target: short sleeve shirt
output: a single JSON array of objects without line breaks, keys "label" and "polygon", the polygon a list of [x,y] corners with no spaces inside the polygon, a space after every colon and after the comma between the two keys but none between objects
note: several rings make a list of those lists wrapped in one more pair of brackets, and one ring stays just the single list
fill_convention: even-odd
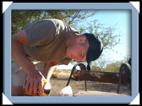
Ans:
[{"label": "short sleeve shirt", "polygon": [[34,60],[36,60],[46,62],[50,60],[62,60],[65,56],[66,52],[66,48],[65,43],[68,38],[69,37],[73,35],[74,33],[78,33],[78,32],[62,21],[57,19],[45,19],[43,20],[37,21],[31,24],[24,28],[24,30],[27,34],[29,41],[30,42],[26,45],[24,47],[26,54],[32,58]]}]

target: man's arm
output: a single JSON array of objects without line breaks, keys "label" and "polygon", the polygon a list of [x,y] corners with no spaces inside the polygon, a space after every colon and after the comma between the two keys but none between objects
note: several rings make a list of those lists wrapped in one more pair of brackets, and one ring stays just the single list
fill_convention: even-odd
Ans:
[{"label": "man's arm", "polygon": [[35,70],[35,67],[31,61],[27,58],[23,48],[23,44],[24,45],[28,44],[28,40],[26,36],[27,36],[25,32],[23,31],[21,31],[17,33],[12,37],[12,56],[15,62],[21,66],[23,70],[27,73],[29,73],[29,71]]},{"label": "man's arm", "polygon": [[27,57],[24,51],[23,46],[24,45],[28,44],[28,41],[26,33],[23,31],[21,31],[17,33],[13,36],[12,41],[12,56],[15,62],[21,66],[24,72],[25,71],[27,73],[27,77],[26,82],[24,86],[25,91],[29,93],[29,95],[40,95],[42,91],[43,92],[44,92],[42,87],[43,83],[42,84],[44,78],[43,75],[40,74],[39,71],[36,70],[34,65]]},{"label": "man's arm", "polygon": [[60,62],[56,60],[52,60],[46,63],[44,67],[44,73],[43,71],[45,78],[46,76],[46,78],[50,83],[50,80],[52,76],[53,73],[57,67],[56,65],[64,64],[68,64],[70,60],[66,59],[68,60],[60,61]]}]

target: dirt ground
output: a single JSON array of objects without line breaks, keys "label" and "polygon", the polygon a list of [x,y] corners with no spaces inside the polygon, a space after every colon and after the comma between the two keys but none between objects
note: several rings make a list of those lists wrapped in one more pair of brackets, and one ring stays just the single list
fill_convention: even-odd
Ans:
[{"label": "dirt ground", "polygon": [[[107,83],[97,82],[91,81],[87,81],[87,91],[100,91],[104,92],[117,93],[117,84]],[[63,79],[53,78],[51,79],[52,89],[50,93],[50,96],[57,96],[61,95],[58,93],[62,90],[61,89],[65,87],[67,82],[67,79]],[[71,80],[70,82],[70,86],[71,86],[73,90],[73,94],[75,95],[78,91],[85,91],[85,81],[79,81]],[[127,86],[121,86],[120,90],[120,94],[127,95],[129,95],[129,91],[130,92]]]},{"label": "dirt ground", "polygon": [[[65,87],[70,74],[70,71],[55,71],[53,74],[54,77],[51,78],[51,82],[52,88],[50,94],[50,96],[59,96],[60,94],[61,89]],[[87,81],[87,91],[97,91],[108,92],[117,93],[117,84],[107,83],[98,82],[92,81]],[[18,67],[18,66],[13,64],[12,71],[12,82],[16,84],[21,83],[23,78],[25,77],[23,73]],[[73,95],[74,95],[79,91],[85,91],[85,85],[84,81],[77,81],[72,79],[70,82],[70,86],[72,87],[73,91]],[[130,93],[130,91],[127,86],[121,86],[120,90],[120,94],[127,95],[131,94]],[[22,95],[21,91],[14,88],[14,90],[13,94],[15,94],[15,92],[20,92],[19,96],[20,95]],[[19,76],[19,77],[16,76],[20,75]]]}]

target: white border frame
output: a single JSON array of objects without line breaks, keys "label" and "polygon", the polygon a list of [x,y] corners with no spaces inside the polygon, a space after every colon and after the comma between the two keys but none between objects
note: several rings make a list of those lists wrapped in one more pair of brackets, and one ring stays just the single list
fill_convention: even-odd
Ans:
[{"label": "white border frame", "polygon": [[[139,41],[139,29],[138,25],[139,21],[139,2],[121,3],[17,3],[7,2],[3,2],[3,6],[4,26],[4,81],[3,104],[14,104],[12,103],[19,104],[30,104],[28,103],[35,104],[49,104],[47,103],[54,104],[65,103],[78,104],[76,103],[91,104],[104,104],[109,103],[113,104],[114,103],[121,104],[125,103],[130,104],[135,104],[135,102],[133,103],[136,97],[140,98],[139,91],[139,75],[138,77],[139,71],[139,65],[138,61],[139,57],[139,51],[138,47]],[[131,96],[117,96],[113,97],[109,96],[88,96],[66,97],[54,96],[40,97],[32,96],[34,97],[18,96],[11,96],[11,10],[14,10],[12,9],[16,9],[18,10],[22,9],[28,10],[28,9],[32,10],[37,9],[83,9],[122,9],[130,10],[132,13],[132,27],[131,25],[132,33],[132,81],[132,91]],[[4,98],[8,98],[6,99],[7,103],[6,101],[5,103]]]}]

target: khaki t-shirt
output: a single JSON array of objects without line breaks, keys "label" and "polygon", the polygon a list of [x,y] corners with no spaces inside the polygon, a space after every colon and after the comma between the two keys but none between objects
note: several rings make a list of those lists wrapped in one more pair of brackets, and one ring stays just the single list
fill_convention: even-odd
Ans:
[{"label": "khaki t-shirt", "polygon": [[51,60],[56,60],[62,62],[66,59],[65,56],[66,51],[66,47],[65,43],[69,36],[71,36],[75,33],[77,32],[72,28],[64,23],[63,21],[56,19],[45,19],[33,23],[29,25],[25,28],[24,29],[26,32],[28,36],[28,38],[30,42],[29,44],[24,46],[25,52],[26,52],[28,56],[34,60],[42,61],[43,62],[47,62]]}]

